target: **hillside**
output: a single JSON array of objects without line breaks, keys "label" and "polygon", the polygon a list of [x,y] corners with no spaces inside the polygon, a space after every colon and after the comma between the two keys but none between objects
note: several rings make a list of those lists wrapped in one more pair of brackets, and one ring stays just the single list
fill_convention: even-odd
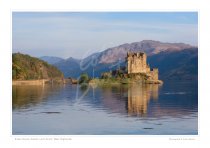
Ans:
[{"label": "hillside", "polygon": [[63,60],[53,64],[55,66],[64,73],[64,76],[67,77],[72,76],[70,77],[75,77],[75,78],[79,76],[81,72],[80,67],[80,60],[72,58],[71,56],[70,58],[69,58],[65,60]]},{"label": "hillside", "polygon": [[161,79],[170,79],[189,80],[187,79],[193,80],[191,79],[197,80],[198,78],[198,48],[190,48],[179,51],[171,51],[161,52],[159,53],[148,57],[148,62],[151,66],[152,67],[158,67],[159,69],[159,74]]},{"label": "hillside", "polygon": [[34,80],[39,79],[58,78],[62,78],[63,76],[62,72],[57,69],[56,67],[51,65],[44,61],[34,57],[31,57],[31,56],[19,53],[13,53],[12,56],[12,79],[15,80]]},{"label": "hillside", "polygon": [[[147,40],[143,40],[143,41],[131,43],[130,44],[126,43],[115,47],[109,48],[101,52],[95,53],[85,58],[80,60],[72,58],[66,59],[53,64],[60,70],[63,72],[65,77],[72,77],[77,78],[82,72],[86,72],[92,77],[99,77],[102,72],[113,70],[119,68],[119,66],[123,67],[126,65],[125,60],[128,51],[137,52],[145,52],[148,57],[148,62],[151,68],[157,67],[159,69],[159,73],[160,79],[179,79],[184,80],[193,79],[197,79],[198,73],[198,48],[187,44],[181,43],[165,43],[157,41]],[[94,75],[93,73],[94,70]]]},{"label": "hillside", "polygon": [[98,58],[99,63],[111,63],[116,62],[119,60],[124,60],[125,57],[128,51],[135,52],[144,52],[149,56],[160,53],[160,52],[171,51],[180,51],[184,49],[190,48],[194,47],[192,46],[187,44],[181,43],[165,43],[157,41],[149,40],[143,40],[143,41],[131,43],[129,45],[128,43],[124,44],[114,47],[108,49],[104,51],[100,54],[99,59]]}]

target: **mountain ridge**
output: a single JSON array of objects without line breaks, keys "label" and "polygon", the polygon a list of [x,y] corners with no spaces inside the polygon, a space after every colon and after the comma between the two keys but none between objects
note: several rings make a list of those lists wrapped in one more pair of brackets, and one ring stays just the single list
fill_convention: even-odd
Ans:
[{"label": "mountain ridge", "polygon": [[38,58],[49,63],[50,64],[54,64],[65,59],[62,58],[53,56],[43,56]]},{"label": "mountain ridge", "polygon": [[140,52],[138,51],[144,52],[149,56],[164,51],[179,51],[185,49],[195,47],[188,44],[182,43],[170,43],[157,41],[151,40],[142,40],[144,41],[130,43],[122,44],[121,45],[110,48],[107,49],[103,51],[103,55],[101,56],[100,63],[111,63],[115,62],[120,59],[121,60],[126,56],[127,52]]},{"label": "mountain ridge", "polygon": [[[64,73],[65,77],[78,77],[81,73],[85,72],[89,74],[94,76],[99,77],[101,72],[108,71],[115,69],[120,66],[122,67],[125,66],[125,57],[127,56],[127,52],[145,52],[147,55],[149,64],[151,64],[151,67],[155,67],[159,68],[160,77],[164,79],[166,78],[185,79],[194,79],[198,76],[196,70],[198,67],[198,49],[196,48],[198,47],[183,43],[173,43],[163,42],[151,40],[142,40],[144,41],[129,43],[121,44],[121,45],[109,48],[101,52],[97,52],[92,54],[88,56],[83,59],[79,59],[69,58],[59,62],[53,64],[60,70]],[[193,65],[189,62],[192,57],[190,53],[191,51],[195,57],[191,62],[194,62],[195,65]],[[194,72],[191,78],[190,74],[191,69]],[[181,64],[177,64],[177,62],[181,62]],[[186,64],[190,65],[184,67]],[[168,67],[168,72],[167,70]],[[94,75],[93,73],[94,70]]]}]

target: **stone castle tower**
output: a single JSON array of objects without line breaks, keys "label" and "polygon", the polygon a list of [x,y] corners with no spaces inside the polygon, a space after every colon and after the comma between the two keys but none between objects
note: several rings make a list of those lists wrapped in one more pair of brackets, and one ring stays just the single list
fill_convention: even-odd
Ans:
[{"label": "stone castle tower", "polygon": [[155,68],[151,70],[149,65],[147,63],[147,57],[146,53],[140,52],[133,53],[129,52],[128,51],[126,59],[127,61],[127,70],[128,74],[143,73],[144,73],[152,80],[158,80],[158,70],[159,69]]}]

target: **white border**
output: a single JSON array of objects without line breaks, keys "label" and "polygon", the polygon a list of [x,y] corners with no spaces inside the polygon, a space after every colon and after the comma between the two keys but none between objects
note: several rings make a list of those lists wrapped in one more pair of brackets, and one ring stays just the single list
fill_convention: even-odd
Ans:
[{"label": "white border", "polygon": [[[44,143],[50,144],[53,147],[57,147],[57,144],[67,144],[64,146],[72,145],[76,146],[80,145],[87,146],[87,144],[94,144],[94,146],[106,146],[112,144],[119,144],[119,146],[130,146],[134,144],[138,144],[135,146],[148,146],[152,144],[155,147],[162,143],[166,146],[174,147],[190,145],[192,147],[197,147],[201,144],[209,144],[208,136],[210,138],[210,128],[208,128],[210,124],[209,117],[209,104],[208,84],[210,84],[208,79],[210,72],[208,67],[210,51],[209,46],[210,48],[209,39],[210,31],[209,26],[210,26],[208,2],[196,0],[187,1],[171,0],[137,0],[132,2],[128,0],[116,0],[115,2],[108,0],[99,1],[95,0],[85,1],[79,0],[75,2],[71,0],[60,0],[55,1],[49,0],[39,0],[35,1],[27,0],[20,0],[16,1],[8,0],[4,2],[0,1],[0,23],[1,21],[0,30],[0,49],[2,54],[0,58],[1,62],[1,73],[0,82],[2,82],[0,86],[0,100],[1,98],[0,107],[1,111],[0,116],[2,120],[0,123],[0,144],[6,144],[11,146],[16,143],[18,147],[27,146],[41,146],[43,140],[15,140],[15,137],[53,137],[55,136],[50,136],[46,135],[42,136],[12,136],[10,132],[11,130],[11,117],[8,115],[11,115],[11,63],[11,34],[9,36],[9,32],[11,33],[11,12],[14,11],[176,11],[199,11],[199,35],[198,39],[199,55],[199,125],[199,136],[183,136],[179,135],[173,136],[104,136],[68,136],[64,135],[54,137],[68,137],[73,139],[65,141],[59,140],[57,141],[53,140],[45,141]],[[179,139],[172,139],[177,138]]]}]

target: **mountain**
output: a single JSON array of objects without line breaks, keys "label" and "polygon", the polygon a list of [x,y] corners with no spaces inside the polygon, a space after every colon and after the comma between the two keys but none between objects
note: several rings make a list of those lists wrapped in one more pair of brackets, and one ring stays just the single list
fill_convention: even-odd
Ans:
[{"label": "mountain", "polygon": [[79,76],[81,72],[80,67],[80,60],[72,58],[72,57],[69,58],[65,60],[62,60],[58,62],[53,64],[55,66],[61,71],[63,72],[65,77],[77,77]]},{"label": "mountain", "polygon": [[161,52],[157,54],[149,56],[148,57],[148,62],[151,66],[152,67],[158,67],[159,71],[160,78],[163,79],[177,79],[186,80],[190,79],[190,80],[194,79],[194,80],[198,78],[198,48],[187,48],[189,49],[184,49],[180,51],[171,51]]},{"label": "mountain", "polygon": [[69,77],[69,76],[73,77],[77,77],[79,76],[81,72],[80,71],[80,61],[79,59],[75,59],[71,57],[67,59],[64,59],[59,57],[43,56],[38,59],[40,59],[45,61],[49,63],[50,64],[54,65],[56,67],[61,71],[62,71],[65,77]]},{"label": "mountain", "polygon": [[158,41],[148,40],[143,40],[143,41],[131,43],[129,45],[128,43],[124,44],[114,47],[108,49],[102,52],[100,56],[99,63],[113,63],[119,60],[124,60],[128,51],[135,52],[144,52],[149,56],[160,53],[160,52],[171,51],[180,51],[184,49],[190,48],[194,47],[192,46],[187,44],[181,43],[163,43]]},{"label": "mountain", "polygon": [[131,43],[130,44],[126,43],[115,47],[109,48],[101,52],[95,53],[81,60],[79,60],[72,58],[67,59],[54,64],[55,66],[63,72],[65,77],[78,77],[83,72],[87,72],[90,76],[99,77],[102,72],[108,71],[116,69],[120,67],[126,67],[125,58],[127,56],[127,52],[131,51],[132,52],[145,52],[148,56],[147,60],[151,67],[157,67],[159,70],[160,79],[196,79],[198,74],[198,51],[197,47],[182,43],[165,43],[157,41],[149,40],[143,40],[143,41]]},{"label": "mountain", "polygon": [[50,64],[54,64],[59,62],[63,60],[65,60],[59,57],[45,56],[41,56],[43,57],[38,58],[49,63]]},{"label": "mountain", "polygon": [[12,56],[12,79],[15,80],[34,80],[39,79],[58,78],[63,78],[63,73],[56,68],[56,67],[51,65],[44,61],[34,57],[31,57],[31,56],[19,53],[13,53]]}]

